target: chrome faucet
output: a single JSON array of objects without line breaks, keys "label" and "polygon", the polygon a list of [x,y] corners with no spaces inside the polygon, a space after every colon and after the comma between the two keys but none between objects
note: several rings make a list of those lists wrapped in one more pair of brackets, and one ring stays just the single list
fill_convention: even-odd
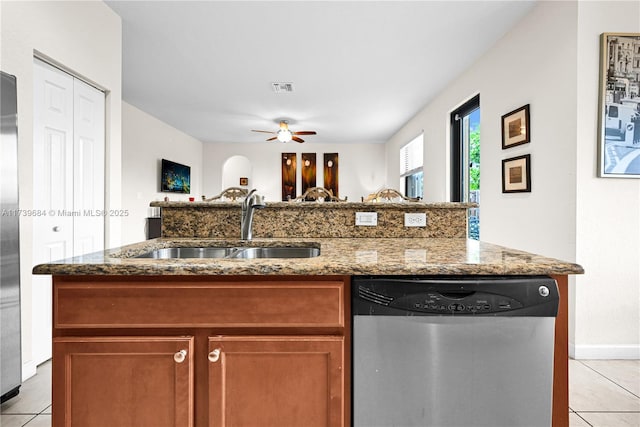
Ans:
[{"label": "chrome faucet", "polygon": [[265,207],[264,198],[256,193],[257,189],[252,189],[248,194],[242,203],[241,230],[241,240],[252,240],[252,225],[254,209],[261,209]]}]

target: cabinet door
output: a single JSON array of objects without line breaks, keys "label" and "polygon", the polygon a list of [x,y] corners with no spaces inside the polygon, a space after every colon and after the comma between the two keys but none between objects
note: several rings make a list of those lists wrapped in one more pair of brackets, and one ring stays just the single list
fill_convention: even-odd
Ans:
[{"label": "cabinet door", "polygon": [[53,427],[60,427],[179,427],[189,427],[193,425],[193,337],[124,337],[80,338],[55,338],[53,345]]},{"label": "cabinet door", "polygon": [[344,337],[255,337],[210,337],[209,342],[209,396],[210,426],[215,427],[249,427],[287,427],[342,426],[344,422]]}]

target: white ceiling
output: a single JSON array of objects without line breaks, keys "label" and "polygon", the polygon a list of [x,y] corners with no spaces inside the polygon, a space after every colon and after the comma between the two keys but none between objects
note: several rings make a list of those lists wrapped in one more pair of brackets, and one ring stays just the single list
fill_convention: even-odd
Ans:
[{"label": "white ceiling", "polygon": [[[204,142],[262,142],[270,135],[251,132],[251,129],[276,130],[279,119],[288,119],[292,130],[316,130],[318,135],[303,137],[309,143],[384,143],[449,83],[465,70],[528,12],[535,2],[522,0],[501,1],[359,1],[105,1],[123,19],[123,100]],[[294,93],[273,93],[271,82],[293,82]]]}]

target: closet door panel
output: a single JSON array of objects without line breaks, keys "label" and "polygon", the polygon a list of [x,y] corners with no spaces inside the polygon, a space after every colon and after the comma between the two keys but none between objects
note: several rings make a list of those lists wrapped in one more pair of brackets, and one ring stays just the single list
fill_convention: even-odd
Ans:
[{"label": "closet door panel", "polygon": [[104,194],[105,110],[105,98],[104,93],[75,78],[74,86],[74,211],[81,214],[74,217],[74,238],[73,251],[75,256],[97,251],[104,249],[104,222],[108,212],[105,212]]},{"label": "closet door panel", "polygon": [[[34,77],[33,200],[33,213],[30,217],[33,224],[33,264],[46,263],[73,256],[73,124],[74,120],[73,101],[74,84],[72,76],[39,60],[34,60]],[[32,300],[33,326],[32,330],[34,363],[39,364],[51,358],[51,278],[47,276],[32,276],[33,288],[38,291],[33,293]]]}]

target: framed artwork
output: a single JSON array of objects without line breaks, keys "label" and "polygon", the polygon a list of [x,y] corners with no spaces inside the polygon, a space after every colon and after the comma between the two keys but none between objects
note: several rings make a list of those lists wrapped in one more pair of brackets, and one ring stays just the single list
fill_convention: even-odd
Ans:
[{"label": "framed artwork", "polygon": [[601,37],[600,58],[600,87],[598,111],[599,117],[598,172],[600,177],[631,178],[640,178],[640,75],[637,70],[640,66],[640,33],[603,33]]},{"label": "framed artwork", "polygon": [[297,167],[296,162],[297,158],[296,153],[282,153],[281,161],[282,185],[282,201],[287,201],[296,197],[296,173]]},{"label": "framed artwork", "polygon": [[316,153],[302,153],[301,157],[302,165],[301,176],[302,174],[302,195],[310,188],[316,187]]},{"label": "framed artwork", "polygon": [[239,181],[239,185],[242,186],[248,186],[248,178],[246,177],[240,177]]},{"label": "framed artwork", "polygon": [[529,104],[528,104],[502,116],[502,148],[505,149],[520,145],[525,144],[530,142],[530,121]]},{"label": "framed artwork", "polygon": [[525,155],[502,160],[502,193],[531,192],[531,165],[530,154]]},{"label": "framed artwork", "polygon": [[339,191],[338,174],[339,166],[338,161],[339,157],[338,153],[324,153],[324,172],[323,176],[324,180],[324,186],[327,190],[331,190],[334,197],[339,197],[338,189]]},{"label": "framed artwork", "polygon": [[190,166],[181,164],[165,159],[161,159],[161,192],[168,192],[190,194]]}]

